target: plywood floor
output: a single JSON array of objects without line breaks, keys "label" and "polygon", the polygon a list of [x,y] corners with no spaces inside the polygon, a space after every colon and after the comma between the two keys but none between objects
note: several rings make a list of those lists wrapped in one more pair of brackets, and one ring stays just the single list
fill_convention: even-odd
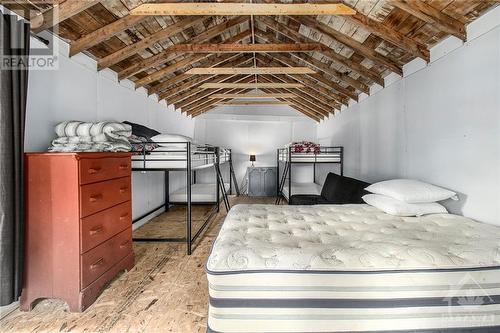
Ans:
[{"label": "plywood floor", "polygon": [[[136,265],[131,271],[117,277],[103,292],[96,302],[82,314],[69,313],[65,303],[59,300],[43,300],[30,312],[23,312],[16,310],[0,321],[0,332],[149,332],[205,332],[206,326],[208,290],[204,269],[204,265],[212,243],[226,214],[222,207],[192,255],[187,257],[184,244],[168,243],[133,243],[136,257]],[[170,234],[174,229],[184,231],[184,210],[177,208],[160,216],[149,227],[147,224],[136,231],[136,235],[165,236],[162,226],[168,225],[168,221],[172,221],[171,228],[166,229]],[[231,199],[231,204],[244,203],[274,203],[274,198],[251,198],[243,196]],[[197,221],[209,212],[210,207],[196,206],[193,215]]]}]

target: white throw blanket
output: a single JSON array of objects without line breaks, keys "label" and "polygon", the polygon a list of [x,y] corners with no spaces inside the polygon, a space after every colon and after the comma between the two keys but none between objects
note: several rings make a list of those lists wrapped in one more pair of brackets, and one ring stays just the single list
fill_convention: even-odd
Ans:
[{"label": "white throw blanket", "polygon": [[95,123],[76,121],[66,121],[56,125],[55,130],[58,138],[54,139],[51,146],[48,150],[52,152],[95,152],[104,151],[108,152],[131,151],[131,146],[128,139],[132,132],[131,126],[126,124],[115,122],[99,122]]}]

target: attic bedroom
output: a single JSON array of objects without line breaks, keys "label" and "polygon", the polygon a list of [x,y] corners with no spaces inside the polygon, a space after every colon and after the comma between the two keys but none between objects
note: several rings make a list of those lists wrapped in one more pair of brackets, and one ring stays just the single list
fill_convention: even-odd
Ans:
[{"label": "attic bedroom", "polygon": [[0,332],[174,332],[241,333],[369,332],[500,333],[500,2],[496,0],[379,0],[287,1],[257,0],[232,1],[74,0],[9,0],[1,2],[0,100]]}]

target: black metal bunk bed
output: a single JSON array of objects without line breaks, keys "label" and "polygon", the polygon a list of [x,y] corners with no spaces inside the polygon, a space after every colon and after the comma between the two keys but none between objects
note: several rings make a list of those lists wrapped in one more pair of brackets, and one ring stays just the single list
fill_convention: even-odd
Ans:
[{"label": "black metal bunk bed", "polygon": [[[277,176],[276,180],[277,184],[277,198],[274,204],[280,204],[282,198],[284,197],[283,190],[286,183],[288,180],[288,200],[292,194],[292,166],[295,164],[313,164],[313,175],[314,183],[316,180],[316,164],[340,164],[340,174],[343,175],[344,148],[340,146],[329,147],[321,146],[319,148],[319,152],[306,152],[308,153],[300,152],[293,152],[293,146],[286,147],[277,149]],[[284,163],[283,173],[280,178],[280,163]]]},{"label": "black metal bunk bed", "polygon": [[[229,192],[233,193],[233,187],[239,196],[239,191],[232,163],[232,155],[231,150],[208,145],[194,145],[189,142],[143,142],[141,150],[133,151],[132,162],[132,171],[149,172],[164,172],[164,190],[165,200],[162,204],[134,219],[133,224],[162,208],[168,211],[170,204],[186,205],[186,237],[152,238],[139,237],[132,240],[139,242],[186,242],[188,255],[192,254],[192,245],[209,224],[212,218],[219,210],[221,194],[226,210],[229,211],[230,206],[224,181],[220,168],[221,163],[221,150],[223,154],[223,163],[229,162]],[[193,203],[191,187],[196,178],[196,170],[213,167],[214,166],[216,182],[216,192],[215,201],[199,202]],[[169,179],[171,171],[186,171],[186,202],[170,202]],[[214,207],[200,228],[193,233],[192,226],[192,204],[201,205],[214,205]],[[151,151],[147,150],[147,145],[158,145],[159,147]],[[193,159],[196,155],[196,165],[193,166]]]}]

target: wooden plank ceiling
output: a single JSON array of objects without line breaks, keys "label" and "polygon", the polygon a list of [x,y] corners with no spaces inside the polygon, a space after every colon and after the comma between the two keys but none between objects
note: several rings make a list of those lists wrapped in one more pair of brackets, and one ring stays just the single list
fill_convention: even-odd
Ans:
[{"label": "wooden plank ceiling", "polygon": [[[17,0],[19,6],[37,13],[31,17],[34,32],[51,29],[71,45],[70,56],[83,52],[97,60],[99,70],[109,68],[117,72],[120,80],[131,79],[137,87],[143,87],[183,112],[194,117],[209,111],[218,105],[253,105],[257,102],[231,100],[241,94],[253,93],[254,87],[259,87],[259,96],[266,93],[279,96],[269,104],[286,104],[318,122],[348,103],[349,99],[357,100],[360,93],[369,93],[370,86],[375,83],[383,85],[385,76],[390,73],[402,74],[402,66],[417,57],[429,61],[429,47],[451,35],[466,41],[465,26],[488,10],[499,4],[496,0],[343,0],[344,4],[356,10],[356,15],[338,16],[143,16],[129,15],[131,10],[148,1],[141,0],[71,0],[37,1]],[[279,70],[279,67],[298,67],[311,69],[303,71]],[[53,4],[58,6],[58,19],[52,19]],[[254,0],[253,3],[272,3],[272,0]],[[271,67],[268,71],[259,69],[252,72],[251,68]],[[292,0],[285,3],[305,3]],[[154,2],[183,2],[179,1],[149,1]],[[226,68],[211,71],[207,68]],[[19,7],[8,5],[12,10]]]}]

